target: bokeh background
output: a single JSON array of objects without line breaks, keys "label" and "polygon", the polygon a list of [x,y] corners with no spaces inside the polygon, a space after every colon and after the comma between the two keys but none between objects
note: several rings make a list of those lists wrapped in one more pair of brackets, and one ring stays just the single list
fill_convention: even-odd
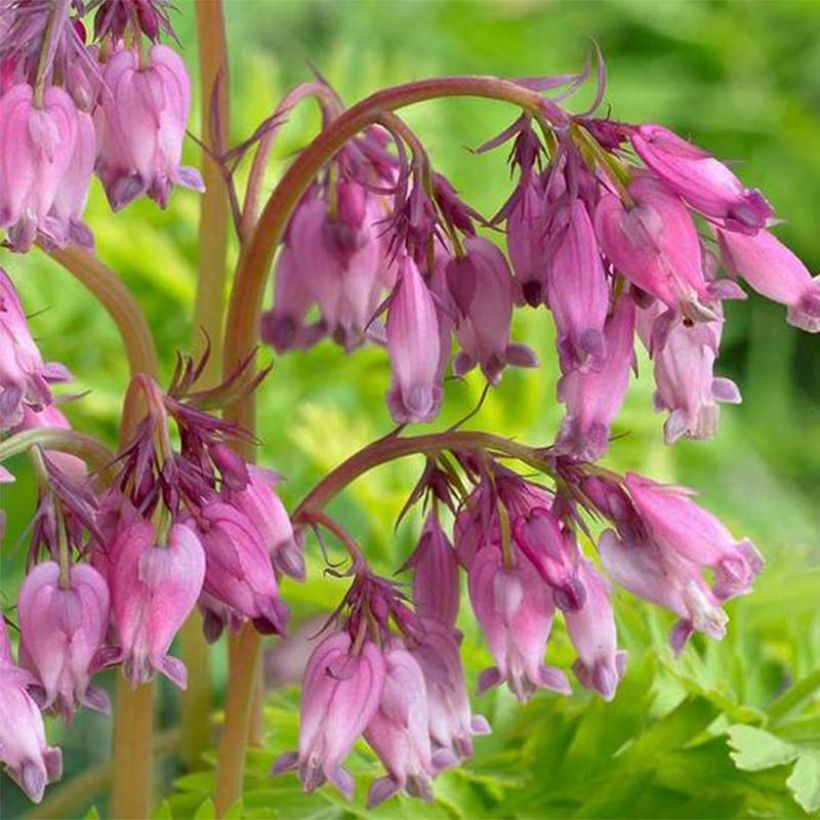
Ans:
[{"label": "bokeh background", "polygon": [[[465,769],[439,778],[439,802],[430,807],[395,800],[382,809],[383,816],[800,816],[820,802],[820,709],[816,698],[820,663],[820,340],[787,327],[784,309],[752,296],[747,303],[730,303],[718,371],[740,384],[744,405],[724,408],[717,440],[662,445],[662,417],[653,414],[651,368],[643,359],[605,463],[699,488],[703,503],[756,543],[769,562],[753,596],[730,604],[730,634],[720,646],[695,639],[682,660],[674,661],[664,639],[673,619],[620,593],[615,606],[631,665],[616,702],[608,705],[581,691],[571,701],[544,694],[520,710],[505,691],[475,701],[495,726],[493,737],[478,739],[476,757]],[[309,78],[313,64],[349,103],[384,85],[446,72],[526,76],[578,70],[596,38],[608,62],[607,104],[618,119],[664,123],[737,164],[745,183],[764,189],[784,223],[777,232],[817,272],[820,266],[820,2],[738,2],[518,0],[462,2],[395,0],[227,0],[234,142],[250,134],[289,86]],[[320,476],[359,446],[391,429],[383,397],[389,379],[386,355],[378,349],[363,349],[348,357],[327,343],[278,360],[258,399],[262,460],[289,477],[281,492],[291,506]],[[175,351],[188,349],[195,282],[197,197],[176,191],[166,213],[143,201],[112,218],[96,182],[88,214],[102,259],[123,276],[150,318],[168,377]],[[80,286],[38,252],[24,258],[4,253],[2,262],[18,285],[45,356],[66,362],[77,378],[71,392],[89,392],[64,408],[76,427],[113,442],[127,373],[114,326]],[[503,151],[478,157],[469,152],[508,124],[516,113],[500,104],[460,100],[426,104],[405,113],[442,170],[470,203],[489,215],[506,199],[510,185]],[[535,443],[551,442],[562,413],[556,402],[552,327],[546,313],[529,311],[518,317],[515,336],[536,346],[543,364],[538,371],[509,372],[471,424]],[[363,811],[361,800],[349,807],[328,791],[304,800],[292,775],[273,781],[266,774],[275,755],[295,746],[298,692],[288,687],[272,690],[267,702],[265,746],[251,754],[243,813],[261,817],[355,816]],[[394,530],[394,520],[421,467],[410,459],[362,479],[333,507],[385,570],[394,571],[413,548],[417,518]],[[98,778],[79,782],[86,792],[58,809],[66,816],[83,816],[93,802],[104,816],[110,721],[82,713],[72,727],[49,726],[65,752],[67,783],[91,768]],[[23,461],[10,465],[19,482],[1,490],[9,525],[0,557],[4,606],[15,600],[34,495]],[[211,770],[183,775],[170,754],[160,768],[165,796],[158,817],[210,817]],[[323,577],[315,559],[308,585],[285,584],[296,621],[336,604],[344,583]],[[318,119],[309,104],[295,113],[276,150],[269,185],[314,132]],[[474,406],[483,385],[475,378],[448,384],[442,427]],[[191,0],[180,1],[175,21],[191,72],[196,75],[195,33]],[[469,617],[462,617],[470,680],[490,660]],[[172,746],[179,696],[162,684],[160,722]],[[19,816],[27,810],[15,787],[3,779],[1,816]],[[559,627],[550,647],[552,662],[569,666],[573,653]],[[360,750],[351,767],[363,776],[377,770],[372,757]],[[213,667],[219,698],[224,682],[224,657],[216,648]]]}]

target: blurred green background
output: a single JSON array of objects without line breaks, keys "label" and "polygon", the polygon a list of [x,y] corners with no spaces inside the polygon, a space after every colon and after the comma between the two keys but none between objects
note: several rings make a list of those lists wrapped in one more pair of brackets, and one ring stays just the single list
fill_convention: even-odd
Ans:
[{"label": "blurred green background", "polygon": [[[682,660],[674,662],[664,642],[672,619],[620,593],[615,604],[631,664],[619,698],[607,706],[583,691],[570,701],[544,694],[519,710],[505,691],[476,700],[497,731],[478,742],[475,760],[438,780],[439,803],[427,808],[401,799],[384,806],[383,816],[800,816],[820,804],[820,710],[815,692],[820,680],[820,538],[820,341],[785,325],[785,309],[752,296],[747,303],[730,303],[718,371],[738,381],[745,404],[724,409],[717,440],[662,445],[662,418],[651,411],[651,366],[643,359],[605,464],[697,487],[704,504],[723,517],[735,534],[752,537],[769,562],[753,596],[730,604],[730,635],[720,646],[695,639]],[[594,36],[607,59],[607,103],[619,120],[662,122],[737,165],[746,184],[764,189],[785,224],[777,232],[815,272],[820,271],[820,2],[545,1],[468,2],[228,0],[234,143],[249,135],[287,88],[310,77],[310,63],[318,67],[349,103],[387,85],[446,72],[528,76],[579,70]],[[349,357],[326,343],[311,351],[276,360],[273,374],[259,392],[261,459],[289,477],[281,492],[291,506],[313,482],[352,451],[391,428],[383,397],[389,378],[384,351],[366,348]],[[102,259],[121,274],[148,314],[168,377],[175,350],[188,348],[195,281],[197,197],[179,190],[166,213],[143,201],[112,218],[95,183],[88,215]],[[85,291],[40,253],[21,258],[4,253],[3,261],[19,288],[45,356],[66,362],[77,378],[71,392],[90,391],[66,410],[75,426],[113,442],[127,372],[114,327]],[[496,135],[516,114],[501,104],[461,100],[426,104],[405,112],[436,163],[471,204],[489,215],[505,200],[510,186],[503,150],[477,158],[467,150]],[[536,346],[543,364],[539,371],[509,372],[471,425],[542,444],[552,440],[562,412],[556,404],[552,325],[544,311],[520,314],[515,336]],[[295,746],[297,692],[288,689],[270,695],[265,749],[252,753],[243,813],[261,817],[349,816],[362,812],[363,778],[356,804],[346,808],[329,792],[304,800],[292,775],[271,781],[266,773],[275,755]],[[417,519],[394,532],[393,522],[421,466],[410,459],[360,480],[333,508],[388,572],[396,569],[412,548]],[[0,559],[4,606],[14,601],[34,498],[24,462],[9,464],[19,483],[1,490],[9,525]],[[108,760],[109,720],[82,713],[71,728],[50,727],[66,751],[66,779]],[[297,619],[336,604],[344,583],[323,578],[314,555],[311,583],[284,587]],[[211,771],[184,776],[160,816],[210,816]],[[276,149],[269,185],[314,132],[318,119],[309,104],[295,113]],[[474,406],[483,385],[475,378],[449,384],[441,428]],[[175,22],[192,73],[196,73],[195,32],[191,0],[181,0]],[[470,679],[489,661],[469,617],[462,620]],[[549,651],[553,662],[569,667],[574,654],[558,627]],[[1,814],[12,817],[26,810],[15,788],[3,781]],[[178,695],[162,685],[162,725],[173,726],[178,716]],[[360,750],[351,766],[364,775],[377,771],[372,757]],[[224,659],[215,652],[217,686],[224,684]],[[178,773],[171,759],[162,768],[167,786]],[[571,103],[582,109],[590,90]]]}]

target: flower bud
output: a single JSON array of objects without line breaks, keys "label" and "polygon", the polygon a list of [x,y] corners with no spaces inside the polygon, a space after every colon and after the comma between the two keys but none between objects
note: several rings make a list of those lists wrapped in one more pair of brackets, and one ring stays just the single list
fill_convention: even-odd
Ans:
[{"label": "flower bud", "polygon": [[72,719],[75,708],[80,704],[106,713],[110,707],[105,691],[89,686],[93,659],[105,639],[109,621],[109,592],[104,579],[94,568],[86,564],[74,564],[68,570],[68,586],[62,587],[60,567],[55,561],[47,561],[34,567],[25,580],[20,591],[18,607],[20,624],[22,657],[38,677],[37,687],[43,690],[43,708],[56,708],[68,720]]}]

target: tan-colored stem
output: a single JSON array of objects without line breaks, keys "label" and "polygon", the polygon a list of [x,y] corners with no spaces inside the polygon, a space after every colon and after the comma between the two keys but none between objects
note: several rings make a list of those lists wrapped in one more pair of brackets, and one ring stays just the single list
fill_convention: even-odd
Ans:
[{"label": "tan-colored stem", "polygon": [[[231,294],[225,333],[223,372],[227,375],[250,354],[257,342],[264,286],[275,250],[295,205],[321,169],[346,142],[386,113],[416,103],[441,97],[466,96],[494,99],[520,106],[532,114],[540,109],[540,95],[511,82],[492,77],[452,77],[424,80],[377,92],[343,113],[315,138],[287,170],[263,210],[249,242],[243,247]],[[247,624],[239,638],[231,647],[231,667],[223,737],[220,744],[217,768],[217,815],[221,816],[240,798],[255,669],[259,662],[260,638]],[[255,432],[255,401],[252,394],[226,409],[225,417],[251,432]],[[250,440],[237,445],[237,452],[250,461],[254,460],[255,446]]]},{"label": "tan-colored stem", "polygon": [[38,428],[17,433],[0,442],[0,463],[6,459],[23,452],[37,445],[47,450],[53,450],[77,456],[84,461],[93,469],[99,470],[110,466],[115,458],[115,454],[95,438],[74,431],[57,428]]},{"label": "tan-colored stem", "polygon": [[70,247],[51,251],[51,256],[86,287],[94,295],[107,311],[115,323],[121,335],[132,374],[140,373],[155,374],[157,370],[157,354],[151,330],[140,307],[131,293],[118,277],[95,257],[87,252],[75,247]]}]

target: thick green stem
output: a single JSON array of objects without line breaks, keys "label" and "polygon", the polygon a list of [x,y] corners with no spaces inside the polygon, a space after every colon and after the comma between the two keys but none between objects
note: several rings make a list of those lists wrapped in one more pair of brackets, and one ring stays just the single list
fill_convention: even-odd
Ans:
[{"label": "thick green stem", "polygon": [[[249,242],[243,248],[231,294],[226,325],[223,372],[228,374],[249,355],[257,343],[263,291],[276,247],[281,239],[289,217],[300,198],[321,169],[345,143],[369,125],[376,124],[384,114],[418,102],[444,97],[476,97],[509,102],[535,114],[541,106],[541,96],[512,82],[492,77],[451,77],[420,81],[377,92],[337,117],[299,156],[288,169],[264,208]],[[230,652],[232,660],[224,728],[217,764],[217,813],[220,817],[241,795],[241,791],[255,671],[259,663],[260,640],[247,625]],[[255,429],[255,399],[250,395],[226,410],[225,417],[253,433]],[[248,460],[254,460],[255,446],[249,441],[241,443],[237,449]]]}]

